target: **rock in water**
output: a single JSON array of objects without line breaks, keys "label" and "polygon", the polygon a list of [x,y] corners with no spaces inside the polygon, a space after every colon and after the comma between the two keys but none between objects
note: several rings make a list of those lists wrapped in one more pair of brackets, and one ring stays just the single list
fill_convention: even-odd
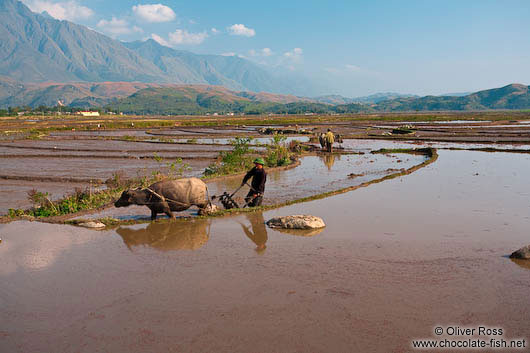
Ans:
[{"label": "rock in water", "polygon": [[514,252],[510,255],[510,258],[521,259],[530,259],[530,245],[528,245]]},{"label": "rock in water", "polygon": [[103,223],[94,221],[88,221],[90,222],[86,222],[78,224],[78,225],[82,227],[96,229],[103,228],[107,227]]},{"label": "rock in water", "polygon": [[320,218],[315,216],[307,215],[294,215],[290,216],[279,217],[273,218],[265,223],[271,228],[296,229],[316,229],[325,227],[324,221]]},{"label": "rock in water", "polygon": [[208,215],[213,214],[219,211],[219,207],[213,204],[209,204],[204,208],[199,210],[199,215]]}]

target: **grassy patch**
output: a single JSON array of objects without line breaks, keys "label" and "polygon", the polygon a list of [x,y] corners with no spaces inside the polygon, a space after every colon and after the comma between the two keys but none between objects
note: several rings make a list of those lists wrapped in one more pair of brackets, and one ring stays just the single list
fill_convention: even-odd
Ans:
[{"label": "grassy patch", "polygon": [[123,173],[117,172],[105,182],[107,189],[103,190],[94,191],[92,186],[83,190],[78,188],[72,193],[56,201],[51,200],[48,193],[39,191],[34,189],[28,192],[28,199],[32,202],[33,207],[26,209],[8,209],[8,217],[12,218],[25,217],[32,217],[41,218],[59,216],[77,213],[77,212],[96,209],[107,205],[119,197],[124,190],[137,187],[146,187],[158,181],[169,179],[175,179],[181,177],[183,173],[191,168],[179,158],[164,164],[162,158],[155,154],[154,158],[159,164],[161,168],[165,167],[168,173],[162,173],[158,170],[153,172],[149,175],[139,176],[135,178],[126,178]]},{"label": "grassy patch", "polygon": [[[257,151],[251,148],[253,140],[253,138],[249,137],[245,138],[237,137],[229,142],[233,147],[232,151],[223,151],[219,153],[218,161],[207,167],[204,173],[206,177],[236,174],[246,171],[253,167],[253,161],[259,154]],[[285,143],[287,137],[276,133],[271,139],[270,143],[261,146],[266,148],[266,152],[263,156],[267,167],[277,167],[286,166],[292,163],[295,158],[294,153],[289,149],[290,144]]]},{"label": "grassy patch", "polygon": [[39,218],[56,216],[74,213],[86,210],[94,209],[102,206],[112,201],[123,189],[120,188],[116,189],[93,192],[88,188],[84,190],[76,189],[73,194],[68,195],[61,199],[56,201],[51,201],[47,192],[44,193],[36,190],[31,190],[28,194],[28,198],[32,201],[34,206],[28,210],[16,209],[9,209],[8,216],[13,217],[29,216]]}]

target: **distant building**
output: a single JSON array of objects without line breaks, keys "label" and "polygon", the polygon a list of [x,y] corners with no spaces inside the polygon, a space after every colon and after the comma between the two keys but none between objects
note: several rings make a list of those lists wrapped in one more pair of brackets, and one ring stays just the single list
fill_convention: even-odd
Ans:
[{"label": "distant building", "polygon": [[100,116],[99,112],[95,111],[96,112],[90,111],[82,111],[78,113],[84,117],[98,117]]}]

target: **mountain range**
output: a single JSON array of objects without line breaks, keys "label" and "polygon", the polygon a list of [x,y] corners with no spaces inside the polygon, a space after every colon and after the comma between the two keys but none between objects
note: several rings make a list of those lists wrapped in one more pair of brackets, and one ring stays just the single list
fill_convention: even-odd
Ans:
[{"label": "mountain range", "polygon": [[530,97],[528,86],[518,84],[467,94],[421,97],[390,92],[355,98],[332,95],[309,98],[315,90],[311,83],[299,77],[275,73],[238,56],[200,55],[163,46],[153,40],[124,43],[77,24],[54,19],[46,13],[36,14],[18,0],[0,0],[0,108],[19,106],[54,106],[60,104],[83,108],[93,107],[126,108],[131,112],[189,114],[211,112],[219,109],[258,113],[277,112],[303,112],[334,113],[405,111],[519,109],[530,109]]},{"label": "mountain range", "polygon": [[110,38],[89,28],[66,21],[59,21],[46,14],[36,14],[18,0],[0,0],[0,75],[21,83],[64,82],[134,82],[168,84],[197,84],[220,85],[236,90],[307,94],[312,94],[312,86],[308,82],[281,77],[247,60],[236,56],[200,55],[163,46],[153,40],[124,43]]},{"label": "mountain range", "polygon": [[283,113],[295,114],[310,113],[353,113],[427,111],[470,111],[524,109],[530,109],[530,87],[519,84],[512,84],[504,87],[481,91],[464,96],[445,96],[403,97],[385,100],[374,103],[362,103],[354,102],[346,104],[330,104],[322,103],[317,100],[292,96],[265,94],[254,94],[247,92],[235,92],[221,87],[199,86],[173,87],[175,86],[153,87],[140,90],[129,97],[117,99],[108,105],[108,109],[129,113],[152,114],[195,114],[231,112],[250,114]]}]

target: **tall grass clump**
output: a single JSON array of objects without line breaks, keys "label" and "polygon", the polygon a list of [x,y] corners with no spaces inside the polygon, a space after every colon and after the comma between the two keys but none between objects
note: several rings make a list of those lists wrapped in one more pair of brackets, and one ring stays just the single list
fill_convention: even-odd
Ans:
[{"label": "tall grass clump", "polygon": [[250,147],[253,140],[253,137],[237,137],[230,141],[233,148],[231,151],[220,151],[218,161],[208,166],[204,173],[206,176],[217,175],[223,175],[232,174],[244,171],[251,168],[253,166],[253,162],[255,151]]}]

